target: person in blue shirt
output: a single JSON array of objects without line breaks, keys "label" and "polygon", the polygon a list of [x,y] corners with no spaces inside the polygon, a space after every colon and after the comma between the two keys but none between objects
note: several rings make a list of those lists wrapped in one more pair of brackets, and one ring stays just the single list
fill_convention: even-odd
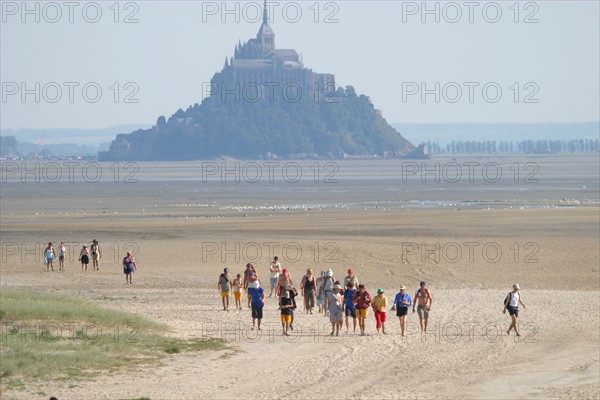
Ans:
[{"label": "person in blue shirt", "polygon": [[406,323],[406,317],[408,313],[408,309],[412,304],[412,300],[410,296],[406,291],[406,288],[403,284],[400,288],[400,292],[396,294],[394,302],[392,309],[397,311],[397,315],[399,319],[401,331],[401,335],[405,337]]},{"label": "person in blue shirt", "polygon": [[248,290],[248,294],[251,299],[252,319],[253,323],[252,330],[254,330],[256,322],[258,321],[258,330],[261,330],[261,321],[263,317],[263,312],[264,302],[265,296],[264,289],[260,287],[259,280],[250,283]]},{"label": "person in blue shirt", "polygon": [[344,299],[345,299],[343,307],[345,315],[346,327],[346,333],[348,333],[349,325],[349,318],[352,317],[353,319],[353,329],[354,333],[356,332],[357,322],[356,310],[354,302],[353,303],[353,298],[357,291],[354,286],[354,282],[349,280],[347,288],[344,293]]}]

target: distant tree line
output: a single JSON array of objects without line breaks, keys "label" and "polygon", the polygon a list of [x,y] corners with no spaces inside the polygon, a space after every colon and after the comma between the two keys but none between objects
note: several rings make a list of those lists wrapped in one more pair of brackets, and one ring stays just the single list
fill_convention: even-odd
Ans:
[{"label": "distant tree line", "polygon": [[574,140],[525,140],[517,142],[509,141],[453,141],[448,143],[444,146],[436,142],[427,142],[428,148],[430,154],[450,153],[450,154],[465,153],[516,153],[541,154],[564,153],[576,153],[599,152],[599,139],[576,139]]}]

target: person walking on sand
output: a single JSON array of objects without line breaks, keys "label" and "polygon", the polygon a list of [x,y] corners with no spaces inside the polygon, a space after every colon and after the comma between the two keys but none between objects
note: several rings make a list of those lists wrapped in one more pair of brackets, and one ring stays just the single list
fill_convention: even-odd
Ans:
[{"label": "person walking on sand", "polygon": [[254,272],[252,270],[253,266],[251,263],[247,263],[246,265],[246,269],[244,271],[244,282],[243,287],[245,291],[247,291],[249,287],[249,276],[250,272]]},{"label": "person walking on sand", "polygon": [[316,303],[318,307],[318,312],[320,313],[324,312],[324,295],[322,289],[324,282],[325,276],[325,272],[321,270],[319,276],[316,280]]},{"label": "person walking on sand", "polygon": [[265,296],[266,296],[263,288],[260,287],[259,281],[254,281],[250,286],[248,290],[248,295],[251,299],[252,311],[252,330],[256,329],[255,328],[256,322],[258,322],[257,330],[261,330],[261,321],[263,317],[263,312]]},{"label": "person walking on sand", "polygon": [[[256,272],[253,267],[252,267],[250,271],[248,273],[247,281],[244,282],[245,286],[249,289],[252,285],[255,282],[259,282],[258,276]],[[251,308],[251,300],[249,296],[248,295],[248,299],[247,304],[248,308]]]},{"label": "person walking on sand", "polygon": [[293,282],[291,277],[287,268],[284,268],[278,278],[278,284],[277,295],[279,298],[279,302],[281,305],[281,297],[284,291],[286,286],[292,286]]},{"label": "person walking on sand", "polygon": [[353,269],[349,268],[347,272],[348,274],[344,279],[344,290],[348,289],[349,284],[351,281],[354,285],[354,288],[357,288],[359,284],[358,279],[355,274]]},{"label": "person walking on sand", "polygon": [[275,256],[273,261],[270,265],[270,289],[271,287],[270,293],[268,297],[272,297],[273,292],[277,287],[278,280],[279,276],[282,271],[281,266],[278,260],[278,256]]},{"label": "person walking on sand", "polygon": [[93,265],[93,270],[99,270],[99,261],[101,257],[101,248],[97,240],[95,239],[94,239],[91,246],[90,246]]},{"label": "person walking on sand", "polygon": [[289,285],[285,287],[285,291],[288,292],[292,301],[292,305],[293,305],[291,314],[290,329],[292,330],[294,329],[293,325],[297,308],[296,298],[298,295],[296,288],[290,285]]},{"label": "person walking on sand", "polygon": [[60,271],[64,271],[64,262],[66,255],[66,247],[63,242],[62,241],[59,247],[59,269]]},{"label": "person walking on sand", "polygon": [[281,311],[282,331],[283,335],[289,336],[288,332],[292,319],[292,315],[293,303],[289,291],[283,291],[281,298],[281,302],[280,307]]},{"label": "person walking on sand", "polygon": [[86,244],[83,244],[83,246],[80,252],[79,261],[81,261],[82,265],[82,272],[87,272],[87,268],[89,263],[89,251]]},{"label": "person walking on sand", "polygon": [[321,292],[323,293],[324,301],[324,308],[325,316],[329,315],[328,314],[328,308],[330,296],[333,292],[333,287],[335,283],[335,279],[334,278],[332,269],[328,269],[325,274],[324,280],[323,284],[321,288]]},{"label": "person walking on sand", "polygon": [[124,257],[123,262],[123,268],[126,280],[126,284],[132,284],[132,275],[135,270],[137,267],[136,263],[131,251],[128,251],[126,257]]},{"label": "person walking on sand", "polygon": [[416,307],[419,318],[421,332],[426,333],[427,328],[428,324],[428,317],[432,307],[432,297],[430,292],[426,286],[426,282],[420,281],[420,286],[415,295],[415,301],[413,304],[412,312],[414,313]]},{"label": "person walking on sand", "polygon": [[343,312],[345,314],[346,328],[346,334],[349,330],[349,318],[352,317],[353,321],[353,331],[355,334],[356,330],[357,322],[356,309],[355,305],[353,301],[354,296],[357,292],[354,285],[354,282],[350,281],[347,288],[344,293],[344,297]]},{"label": "person walking on sand", "polygon": [[512,291],[508,293],[505,299],[503,313],[505,314],[508,309],[511,319],[511,324],[506,334],[510,335],[510,331],[514,328],[516,336],[520,336],[518,329],[518,321],[519,305],[522,305],[525,310],[526,308],[525,304],[521,300],[520,288],[518,284],[514,282]]},{"label": "person walking on sand", "polygon": [[328,294],[330,298],[329,301],[329,311],[330,321],[332,325],[332,330],[330,336],[334,335],[339,336],[339,331],[342,326],[343,322],[342,311],[344,300],[342,293],[343,289],[341,285],[337,284],[332,287],[332,292]]},{"label": "person walking on sand", "polygon": [[232,284],[231,279],[228,268],[224,268],[224,272],[220,274],[218,282],[218,289],[221,295],[223,306],[223,311],[229,311],[229,307],[230,293]]},{"label": "person walking on sand", "polygon": [[392,310],[396,310],[396,313],[399,320],[401,331],[401,336],[405,336],[406,326],[406,317],[408,313],[408,309],[412,304],[412,300],[410,296],[406,292],[406,288],[403,284],[400,288],[400,292],[396,294],[393,305]]},{"label": "person walking on sand", "polygon": [[53,267],[53,263],[56,253],[57,255],[56,250],[52,243],[50,241],[47,246],[43,251],[44,263],[47,267],[47,271],[51,270],[54,271]]},{"label": "person walking on sand", "polygon": [[304,304],[307,314],[313,314],[313,310],[315,305],[316,289],[316,279],[311,268],[308,268],[306,274],[303,278],[300,286],[302,295],[304,299]]},{"label": "person walking on sand", "polygon": [[[241,277],[241,274],[237,274],[236,278],[233,281],[233,290],[235,302],[236,309],[242,310],[242,304],[241,299],[242,301],[243,287],[243,281]],[[248,292],[249,293],[250,292],[250,288],[249,287]]]},{"label": "person walking on sand", "polygon": [[355,293],[353,300],[356,306],[356,314],[358,319],[361,336],[366,336],[366,320],[368,316],[368,310],[371,304],[371,295],[367,292],[364,284],[359,284],[357,293]]},{"label": "person walking on sand", "polygon": [[373,298],[372,302],[372,306],[375,314],[377,334],[380,335],[380,329],[383,334],[386,334],[385,330],[385,326],[387,314],[387,310],[388,304],[387,299],[382,288],[377,289],[377,295]]}]

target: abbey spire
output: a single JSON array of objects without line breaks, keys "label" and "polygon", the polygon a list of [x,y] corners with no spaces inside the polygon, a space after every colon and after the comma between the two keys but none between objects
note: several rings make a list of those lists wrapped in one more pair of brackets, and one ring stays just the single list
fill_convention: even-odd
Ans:
[{"label": "abbey spire", "polygon": [[275,35],[273,31],[268,22],[269,18],[268,16],[267,1],[265,0],[263,10],[263,21],[258,33],[257,38],[263,50],[263,55],[275,49]]}]

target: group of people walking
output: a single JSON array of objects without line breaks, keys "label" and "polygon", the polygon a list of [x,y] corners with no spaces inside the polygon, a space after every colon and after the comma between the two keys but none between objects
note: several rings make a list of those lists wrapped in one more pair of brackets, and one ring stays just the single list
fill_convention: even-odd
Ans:
[{"label": "group of people walking", "polygon": [[[102,256],[102,249],[97,239],[93,239],[90,246],[83,244],[78,259],[81,263],[81,268],[82,272],[87,272],[88,264],[92,261],[93,270],[98,271],[100,260]],[[65,261],[67,254],[67,248],[63,241],[57,249],[50,241],[43,251],[44,264],[46,265],[48,271],[54,271],[54,261],[58,258],[59,267],[58,271],[64,271]],[[123,270],[127,284],[132,284],[132,274],[137,270],[137,264],[131,251],[128,251],[123,260]]]},{"label": "group of people walking", "polygon": [[[390,304],[383,288],[378,288],[374,297],[370,294],[364,284],[360,284],[352,268],[347,270],[348,275],[344,277],[343,282],[334,278],[332,269],[321,271],[317,277],[309,267],[299,283],[300,292],[295,287],[291,276],[286,268],[282,268],[277,256],[269,266],[269,276],[270,292],[268,296],[261,284],[258,273],[252,264],[248,263],[244,272],[232,279],[228,267],[219,275],[218,288],[221,295],[224,312],[229,310],[229,300],[233,290],[236,309],[241,310],[243,293],[247,292],[247,305],[252,311],[252,329],[261,329],[265,299],[275,294],[278,300],[277,306],[281,314],[282,334],[287,336],[292,329],[297,308],[296,297],[300,294],[303,298],[303,304],[306,314],[313,314],[316,308],[317,312],[329,317],[331,324],[331,335],[338,336],[345,323],[346,333],[351,330],[356,333],[358,327],[361,336],[366,335],[366,322],[371,308],[375,318],[377,334],[386,334],[386,327],[388,307],[395,312],[399,322],[401,335],[406,336],[407,316],[410,310],[418,315],[421,332],[427,332],[429,315],[432,309],[433,299],[425,281],[421,281],[413,299],[408,293],[406,286],[402,285]],[[518,330],[518,316],[519,304],[525,307],[520,298],[519,286],[515,284],[512,292],[507,295],[503,312],[509,311],[512,318],[512,323],[507,333],[514,329],[516,335],[520,336]]]},{"label": "group of people walking", "polygon": [[[64,271],[64,267],[67,254],[67,248],[63,241],[57,249],[50,241],[43,251],[43,259],[48,271],[54,271],[54,261],[58,258],[59,266],[59,271]],[[99,270],[99,263],[102,255],[102,251],[101,247],[95,238],[89,248],[88,248],[87,244],[83,244],[78,260],[81,262],[82,272],[87,271],[88,264],[92,259],[93,269],[95,270]]]}]

